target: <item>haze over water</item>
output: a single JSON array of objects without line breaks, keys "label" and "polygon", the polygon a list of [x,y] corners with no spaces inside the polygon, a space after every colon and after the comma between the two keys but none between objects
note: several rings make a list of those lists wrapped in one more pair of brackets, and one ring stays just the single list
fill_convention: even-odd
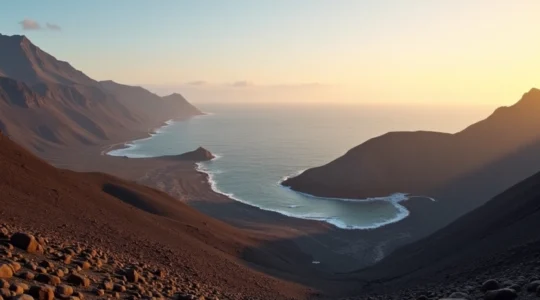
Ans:
[{"label": "haze over water", "polygon": [[[348,201],[337,199],[315,198],[292,191],[278,184],[285,177],[306,169],[324,164],[340,156],[353,147],[369,139],[390,131],[433,130],[453,133],[462,130],[467,126],[488,116],[494,108],[489,106],[456,106],[398,105],[387,106],[363,105],[313,105],[308,107],[295,105],[223,105],[208,104],[200,106],[202,110],[212,114],[180,122],[172,122],[150,138],[130,142],[128,148],[111,151],[110,155],[134,157],[147,157],[180,154],[202,146],[220,157],[215,160],[199,164],[200,169],[210,174],[215,189],[241,202],[294,217],[326,221],[341,228],[354,229],[373,228],[400,220],[409,214],[398,202],[406,198],[402,195],[380,195],[381,199]],[[408,191],[394,191],[399,194]]]}]

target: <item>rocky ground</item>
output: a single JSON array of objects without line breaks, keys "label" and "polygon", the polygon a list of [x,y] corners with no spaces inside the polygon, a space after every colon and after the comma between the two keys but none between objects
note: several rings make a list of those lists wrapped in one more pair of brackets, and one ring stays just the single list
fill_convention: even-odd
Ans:
[{"label": "rocky ground", "polygon": [[[532,241],[525,244],[511,248],[507,251],[490,256],[486,256],[470,263],[443,270],[429,278],[425,277],[415,283],[399,281],[382,283],[374,283],[366,285],[358,294],[363,296],[347,298],[347,300],[436,300],[516,300],[540,300],[540,241]],[[408,288],[399,288],[403,285]]]},{"label": "rocky ground", "polygon": [[207,289],[198,284],[187,281],[166,266],[155,266],[139,261],[74,241],[64,241],[54,238],[42,236],[38,233],[30,232],[3,224],[0,228],[0,300],[7,299],[16,299],[27,300],[36,299],[49,300],[55,298],[77,300],[98,298],[149,299],[161,299],[165,298],[184,299],[223,299],[218,292]]}]

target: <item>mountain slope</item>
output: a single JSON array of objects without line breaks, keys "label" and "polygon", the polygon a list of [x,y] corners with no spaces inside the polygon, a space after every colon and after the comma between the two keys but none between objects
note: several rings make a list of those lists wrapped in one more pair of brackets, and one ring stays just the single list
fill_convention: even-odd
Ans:
[{"label": "mountain slope", "polygon": [[113,81],[100,81],[100,86],[106,91],[115,96],[118,101],[127,107],[132,107],[135,112],[145,120],[154,119],[157,117],[162,120],[167,120],[177,118],[183,118],[202,114],[202,112],[187,101],[184,97],[179,94],[173,94],[165,97],[161,97],[139,86],[132,86],[120,84]]},{"label": "mountain slope", "polygon": [[[498,109],[488,118],[475,124],[456,134],[449,134],[433,132],[393,132],[370,140],[350,150],[344,155],[326,165],[308,170],[298,176],[286,180],[283,184],[299,191],[321,196],[360,198],[386,195],[398,192],[417,194],[427,194],[435,189],[474,171],[540,139],[540,90],[532,89],[515,105]],[[516,182],[524,178],[517,178]]]},{"label": "mountain slope", "polygon": [[178,270],[181,276],[208,286],[223,293],[227,299],[256,298],[270,299],[291,298],[304,298],[305,288],[281,281],[248,268],[241,259],[242,253],[248,249],[263,263],[268,261],[281,262],[280,269],[294,269],[286,262],[274,258],[274,254],[267,250],[258,250],[259,241],[244,232],[205,216],[164,193],[107,175],[98,173],[80,173],[57,169],[40,160],[0,133],[0,207],[2,221],[21,228],[33,229],[49,236],[61,236],[113,251],[120,255],[168,266]]},{"label": "mountain slope", "polygon": [[[152,128],[159,126],[165,121],[174,118],[187,118],[202,113],[184,99],[164,99],[139,87],[122,86],[124,89],[107,89],[107,85],[94,80],[72,67],[69,63],[58,60],[33,44],[25,36],[5,36],[0,34],[0,123],[0,128],[24,146],[39,154],[51,148],[110,144],[127,139],[137,133],[141,134]],[[127,93],[124,91],[136,91]]]},{"label": "mountain slope", "polygon": [[0,34],[0,51],[3,55],[0,55],[0,75],[18,80],[31,85],[38,83],[46,82],[67,85],[74,85],[76,84],[90,86],[95,85],[98,83],[80,71],[73,68],[69,63],[58,60],[34,45],[30,41],[27,37],[18,35],[10,36],[5,36]]},{"label": "mountain slope", "polygon": [[478,208],[456,220],[449,225],[428,237],[401,248],[373,267],[358,272],[362,277],[382,282],[387,285],[423,285],[435,281],[446,285],[457,280],[463,282],[468,280],[472,282],[487,276],[509,276],[513,274],[523,275],[534,270],[540,248],[540,236],[536,230],[540,225],[540,172],[510,188]]}]

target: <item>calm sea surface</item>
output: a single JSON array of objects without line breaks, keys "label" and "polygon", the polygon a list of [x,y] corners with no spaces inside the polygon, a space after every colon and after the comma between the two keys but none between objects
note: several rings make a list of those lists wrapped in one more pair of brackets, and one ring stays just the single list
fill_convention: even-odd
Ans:
[{"label": "calm sea surface", "polygon": [[199,164],[199,168],[210,174],[214,189],[239,201],[268,210],[274,211],[293,217],[326,221],[341,228],[354,229],[374,228],[397,221],[407,216],[408,212],[399,202],[405,200],[407,191],[395,191],[396,195],[382,195],[376,199],[353,200],[318,198],[294,192],[279,185],[283,178],[297,173],[308,168],[325,164],[343,154],[349,149],[373,137],[392,131],[429,130],[449,132],[457,132],[469,125],[488,116],[494,108],[485,106],[460,107],[456,106],[393,106],[345,105],[338,106],[320,105],[310,107],[289,105],[214,105],[206,104],[198,107],[211,114],[180,122],[171,122],[157,131],[152,137],[127,143],[128,148],[111,151],[109,155],[136,157],[148,157],[180,154],[202,146],[219,156],[215,160]]}]

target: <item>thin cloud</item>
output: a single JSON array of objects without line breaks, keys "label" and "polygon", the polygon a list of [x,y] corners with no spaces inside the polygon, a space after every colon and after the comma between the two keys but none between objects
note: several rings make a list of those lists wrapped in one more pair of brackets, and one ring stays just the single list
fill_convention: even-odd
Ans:
[{"label": "thin cloud", "polygon": [[50,30],[57,31],[61,31],[61,27],[60,26],[56,24],[50,23],[47,22],[46,24],[46,28]]},{"label": "thin cloud", "polygon": [[248,81],[237,81],[231,84],[230,85],[230,86],[235,87],[246,87],[253,86],[253,83]]},{"label": "thin cloud", "polygon": [[198,80],[196,81],[192,81],[187,83],[187,85],[196,86],[200,86],[208,84],[207,83],[207,82],[202,80]]},{"label": "thin cloud", "polygon": [[19,22],[23,30],[38,30],[42,29],[41,25],[37,22],[31,19],[24,19],[24,20]]}]

